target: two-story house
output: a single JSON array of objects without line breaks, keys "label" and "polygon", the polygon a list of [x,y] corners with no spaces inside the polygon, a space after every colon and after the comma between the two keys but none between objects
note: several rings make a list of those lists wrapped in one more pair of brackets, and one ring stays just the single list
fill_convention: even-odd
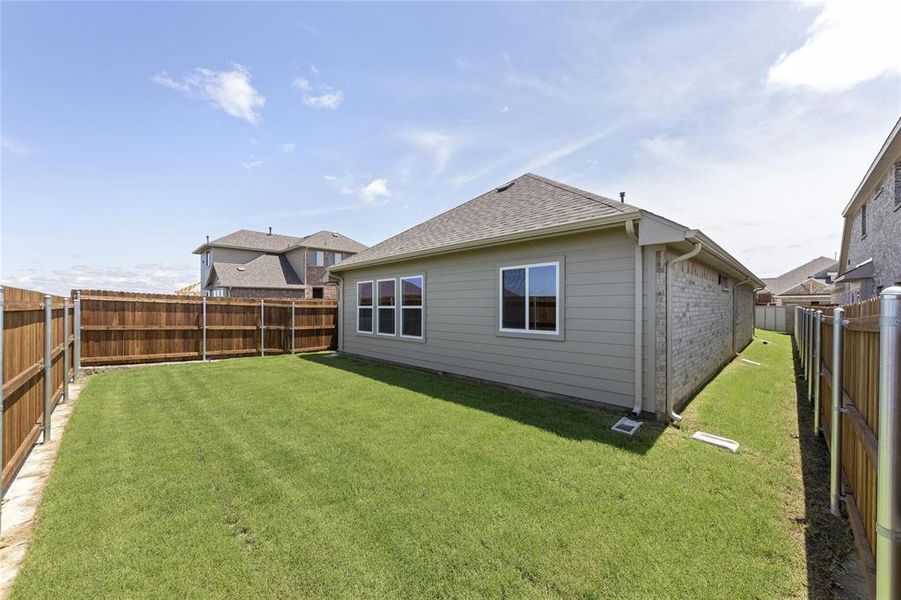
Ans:
[{"label": "two-story house", "polygon": [[899,119],[843,212],[844,228],[839,263],[839,277],[835,280],[836,286],[832,301],[843,304],[859,301],[878,295],[883,288],[893,285],[901,285],[901,133],[901,119]]},{"label": "two-story house", "polygon": [[303,237],[273,234],[270,226],[268,233],[241,229],[212,241],[208,239],[192,253],[200,255],[200,287],[202,295],[226,297],[294,298],[337,298],[336,285],[326,280],[326,268],[368,247],[336,232],[322,231]]}]

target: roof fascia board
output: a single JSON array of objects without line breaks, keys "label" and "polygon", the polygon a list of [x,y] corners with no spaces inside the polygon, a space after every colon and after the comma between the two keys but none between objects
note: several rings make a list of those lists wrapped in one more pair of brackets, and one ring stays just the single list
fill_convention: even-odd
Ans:
[{"label": "roof fascia board", "polygon": [[853,207],[862,197],[862,193],[869,184],[874,173],[880,170],[880,164],[886,157],[891,146],[901,144],[901,136],[898,135],[901,130],[901,117],[899,119],[886,139],[848,203],[842,212],[842,216],[846,217]]}]

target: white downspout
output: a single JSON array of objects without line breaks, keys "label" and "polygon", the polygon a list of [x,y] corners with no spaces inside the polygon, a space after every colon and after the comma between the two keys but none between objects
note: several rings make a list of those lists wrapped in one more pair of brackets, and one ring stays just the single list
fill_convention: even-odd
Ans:
[{"label": "white downspout", "polygon": [[667,416],[673,421],[677,423],[682,420],[682,416],[673,411],[672,390],[672,298],[671,269],[674,264],[693,258],[702,251],[702,244],[687,234],[686,239],[694,242],[695,246],[692,250],[667,262],[665,271],[666,285],[665,283],[666,303],[666,407]]},{"label": "white downspout", "polygon": [[634,318],[635,322],[634,327],[635,334],[634,341],[634,352],[635,360],[634,375],[635,379],[634,390],[635,398],[632,413],[637,416],[641,414],[643,402],[643,287],[642,248],[635,227],[637,220],[630,220],[625,223],[626,231],[630,238],[635,241],[635,297],[634,301],[635,307]]}]

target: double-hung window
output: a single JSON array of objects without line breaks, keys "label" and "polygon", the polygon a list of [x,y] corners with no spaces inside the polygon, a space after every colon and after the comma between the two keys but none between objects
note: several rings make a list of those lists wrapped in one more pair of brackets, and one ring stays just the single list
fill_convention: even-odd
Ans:
[{"label": "double-hung window", "polygon": [[377,280],[377,333],[385,335],[396,335],[396,279]]},{"label": "double-hung window", "polygon": [[424,284],[423,275],[401,277],[401,314],[400,323],[401,327],[400,336],[405,337],[423,339],[424,299]]},{"label": "double-hung window", "polygon": [[324,251],[318,250],[313,250],[315,251],[310,251],[309,255],[310,265],[313,266],[325,266],[325,255]]},{"label": "double-hung window", "polygon": [[560,333],[560,262],[549,262],[536,264],[506,267],[500,268],[499,329],[503,332],[523,333],[556,334]]},{"label": "double-hung window", "polygon": [[360,333],[373,333],[373,281],[357,282],[357,331]]}]

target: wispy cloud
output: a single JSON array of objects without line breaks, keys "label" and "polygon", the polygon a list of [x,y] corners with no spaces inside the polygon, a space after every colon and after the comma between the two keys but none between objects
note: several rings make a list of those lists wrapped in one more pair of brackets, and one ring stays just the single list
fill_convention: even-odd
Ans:
[{"label": "wispy cloud", "polygon": [[255,157],[241,163],[243,168],[248,171],[253,170],[259,168],[263,166],[268,162],[268,158],[264,157]]},{"label": "wispy cloud", "polygon": [[901,19],[901,3],[893,0],[887,2],[830,0],[810,3],[823,5],[821,11],[809,29],[808,36],[803,46],[781,56],[768,72],[768,82],[775,87],[804,88],[819,92],[836,92],[845,90],[863,82],[882,76],[901,76],[901,33],[897,30]]},{"label": "wispy cloud", "polygon": [[66,269],[49,270],[38,267],[24,269],[4,278],[3,284],[67,296],[72,289],[94,289],[139,291],[159,293],[171,293],[179,288],[197,281],[198,277],[196,265],[179,261],[138,264],[126,267],[98,265],[76,265]]},{"label": "wispy cloud", "polygon": [[387,199],[391,197],[392,193],[390,189],[386,178],[377,178],[364,185],[359,185],[355,184],[351,176],[324,175],[324,180],[328,182],[340,193],[344,195],[357,197],[364,201],[364,203],[371,205],[378,205],[387,203]]},{"label": "wispy cloud", "polygon": [[400,137],[420,150],[428,154],[433,162],[433,175],[437,175],[443,172],[454,154],[464,144],[458,136],[437,130],[423,129],[412,129],[402,133]]},{"label": "wispy cloud", "polygon": [[331,110],[335,110],[344,102],[345,96],[343,91],[335,88],[330,85],[321,83],[313,83],[303,77],[297,77],[292,83],[293,87],[301,91],[303,104],[310,108],[322,108]]},{"label": "wispy cloud", "polygon": [[521,171],[530,172],[552,164],[564,158],[597,142],[611,133],[613,129],[612,128],[585,135],[559,141],[551,147],[541,151],[527,162],[523,167]]},{"label": "wispy cloud", "polygon": [[289,142],[287,143],[282,143],[280,146],[280,151],[284,154],[288,154],[294,152],[296,145],[293,143]]},{"label": "wispy cloud", "polygon": [[183,93],[193,98],[208,100],[215,107],[230,115],[247,121],[252,124],[258,124],[262,119],[259,110],[265,105],[265,97],[251,85],[251,74],[247,68],[239,64],[234,64],[230,70],[217,71],[201,67],[197,67],[190,73],[179,79],[174,78],[164,71],[154,75],[151,80],[160,85]]},{"label": "wispy cloud", "polygon": [[392,195],[388,185],[387,179],[379,178],[381,179],[375,179],[362,188],[360,194],[364,201],[368,203],[374,203],[378,201],[382,198],[387,198]]},{"label": "wispy cloud", "polygon": [[29,155],[35,153],[35,147],[31,144],[20,140],[7,137],[2,137],[0,140],[0,146],[3,150],[14,154],[23,155]]}]

